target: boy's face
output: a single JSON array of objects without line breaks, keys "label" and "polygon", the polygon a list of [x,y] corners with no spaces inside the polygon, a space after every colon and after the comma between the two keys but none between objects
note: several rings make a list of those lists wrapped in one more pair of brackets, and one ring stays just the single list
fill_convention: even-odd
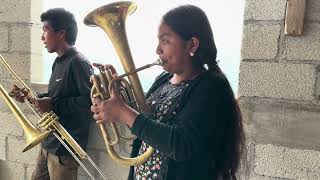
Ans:
[{"label": "boy's face", "polygon": [[60,31],[55,32],[53,28],[51,26],[46,20],[44,23],[43,21],[43,33],[41,37],[41,39],[43,42],[45,46],[46,49],[47,47],[47,51],[50,53],[56,52],[58,50],[61,43],[62,40],[63,42],[63,33]]}]

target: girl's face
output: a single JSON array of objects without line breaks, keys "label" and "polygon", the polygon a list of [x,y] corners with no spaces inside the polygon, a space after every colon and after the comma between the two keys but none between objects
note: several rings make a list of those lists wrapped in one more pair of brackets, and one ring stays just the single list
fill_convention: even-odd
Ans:
[{"label": "girl's face", "polygon": [[170,27],[164,23],[161,23],[160,27],[159,25],[158,38],[159,42],[157,47],[156,52],[159,56],[160,60],[161,58],[163,62],[163,69],[171,73],[178,74],[183,73],[186,69],[187,68],[192,67],[191,64],[191,58],[189,54],[189,52],[188,43],[182,39],[179,35],[172,31]]}]

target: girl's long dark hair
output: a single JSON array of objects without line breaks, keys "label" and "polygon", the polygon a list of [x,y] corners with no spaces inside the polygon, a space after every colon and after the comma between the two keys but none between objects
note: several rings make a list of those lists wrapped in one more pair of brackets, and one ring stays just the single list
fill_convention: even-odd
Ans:
[{"label": "girl's long dark hair", "polygon": [[[217,51],[213,36],[213,33],[208,19],[203,10],[196,6],[192,5],[185,5],[172,9],[163,16],[163,22],[167,25],[184,40],[187,41],[194,37],[198,38],[199,42],[199,46],[192,59],[193,65],[197,68],[202,68],[206,65],[209,71],[225,76],[219,67],[216,60],[217,55]],[[246,154],[245,137],[242,122],[242,117],[240,108],[231,88],[229,85],[228,93],[229,91],[232,98],[232,110],[230,119],[230,123],[226,130],[224,138],[224,147],[222,147],[222,152],[224,152],[216,162],[216,168],[219,180],[236,180],[236,173],[239,168],[240,162],[241,159],[245,160],[245,156],[242,156]]]}]

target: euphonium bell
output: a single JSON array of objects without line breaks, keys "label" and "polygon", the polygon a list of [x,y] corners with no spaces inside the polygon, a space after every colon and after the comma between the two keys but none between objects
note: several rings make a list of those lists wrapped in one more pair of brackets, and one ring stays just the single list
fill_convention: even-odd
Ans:
[{"label": "euphonium bell", "polygon": [[[137,6],[135,2],[123,1],[113,3],[97,8],[86,16],[84,20],[84,23],[89,26],[98,26],[106,32],[114,46],[126,74],[122,76],[128,76],[130,84],[121,77],[116,78],[117,81],[120,80],[126,85],[127,89],[119,92],[124,99],[131,107],[140,112],[148,112],[148,108],[143,91],[140,81],[136,72],[143,69],[150,67],[153,65],[162,65],[160,60],[152,64],[147,65],[136,70],[129,47],[125,29],[125,21],[128,15],[132,14],[136,10]],[[110,123],[114,132],[115,140],[112,142],[109,134],[104,125],[99,125],[107,148],[107,152],[112,159],[118,163],[127,166],[135,166],[143,163],[147,161],[155,150],[151,147],[143,154],[134,158],[127,158],[119,156],[115,151],[113,146],[118,142],[118,135],[116,127],[114,123]],[[91,97],[96,97],[98,96],[102,99],[109,99],[109,93],[108,86],[111,81],[114,81],[108,69],[104,69],[102,65],[99,69],[100,73],[98,77],[95,73],[92,77],[94,85],[91,92]],[[121,89],[120,85],[117,89]]]}]

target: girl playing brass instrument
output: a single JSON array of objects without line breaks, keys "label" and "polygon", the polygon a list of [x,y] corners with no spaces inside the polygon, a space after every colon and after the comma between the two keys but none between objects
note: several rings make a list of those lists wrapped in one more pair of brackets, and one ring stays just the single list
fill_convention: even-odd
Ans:
[{"label": "girl playing brass instrument", "polygon": [[138,137],[134,142],[132,152],[133,157],[142,154],[151,146],[156,149],[151,158],[144,163],[130,168],[129,180],[157,179],[166,180],[213,180],[220,179],[224,180],[235,179],[240,162],[242,152],[245,147],[244,142],[244,136],[240,109],[233,92],[226,77],[220,69],[216,60],[217,49],[214,42],[213,35],[207,16],[200,8],[192,5],[184,5],[171,10],[164,15],[160,24],[158,34],[159,42],[156,51],[162,61],[165,72],[158,76],[146,96],[151,113],[140,113],[129,107],[116,92],[115,88],[111,88],[111,97],[107,100],[100,100],[92,97],[93,104],[91,109],[98,124],[111,121],[123,122],[131,128],[131,132]]}]

